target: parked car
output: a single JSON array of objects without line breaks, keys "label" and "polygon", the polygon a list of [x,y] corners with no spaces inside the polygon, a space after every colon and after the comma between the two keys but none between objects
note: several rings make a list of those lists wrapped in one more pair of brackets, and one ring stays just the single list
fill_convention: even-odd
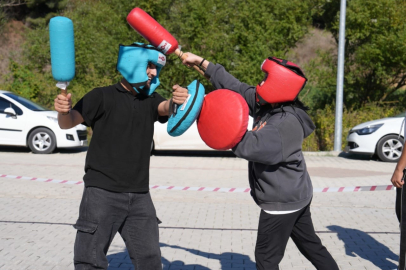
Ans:
[{"label": "parked car", "polygon": [[[207,146],[201,138],[198,131],[196,120],[189,129],[184,133],[181,136],[175,137],[170,136],[167,132],[167,123],[163,124],[155,121],[154,130],[153,142],[151,146],[151,150],[187,150],[206,151],[215,150]],[[249,117],[248,130],[250,130],[253,124],[252,117]]]},{"label": "parked car", "polygon": [[347,145],[345,151],[350,153],[361,154],[369,154],[371,155],[376,154],[380,160],[387,162],[397,162],[401,155],[404,143],[404,134],[403,129],[401,130],[402,123],[406,114],[404,113],[395,116],[371,121],[360,124],[351,129],[347,137]]},{"label": "parked car", "polygon": [[0,145],[25,146],[30,148],[33,153],[44,154],[52,153],[57,148],[62,148],[81,147],[87,145],[87,130],[85,126],[80,124],[70,129],[63,130],[59,127],[57,119],[57,112],[49,110],[29,100],[8,91],[0,90]]}]

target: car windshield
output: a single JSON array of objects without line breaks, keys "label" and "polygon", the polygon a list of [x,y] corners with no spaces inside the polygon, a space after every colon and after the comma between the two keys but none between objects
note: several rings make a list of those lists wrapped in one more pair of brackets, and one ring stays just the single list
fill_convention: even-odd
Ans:
[{"label": "car windshield", "polygon": [[394,117],[402,118],[406,116],[406,112],[403,112],[397,115],[393,116]]},{"label": "car windshield", "polygon": [[19,96],[12,93],[5,93],[3,94],[11,98],[20,103],[20,104],[33,111],[50,111],[49,109],[45,108],[44,107],[29,100]]}]

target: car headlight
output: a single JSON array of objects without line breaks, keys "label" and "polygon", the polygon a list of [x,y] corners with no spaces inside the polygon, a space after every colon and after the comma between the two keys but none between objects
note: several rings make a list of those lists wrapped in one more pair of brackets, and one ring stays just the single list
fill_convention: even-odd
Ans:
[{"label": "car headlight", "polygon": [[364,135],[371,134],[375,132],[377,130],[382,126],[383,126],[383,122],[382,124],[372,125],[373,126],[368,126],[364,128],[356,130],[352,130],[352,132],[356,132],[359,135]]},{"label": "car headlight", "polygon": [[48,119],[55,122],[56,123],[58,123],[58,119],[54,117],[50,116],[47,116]]}]

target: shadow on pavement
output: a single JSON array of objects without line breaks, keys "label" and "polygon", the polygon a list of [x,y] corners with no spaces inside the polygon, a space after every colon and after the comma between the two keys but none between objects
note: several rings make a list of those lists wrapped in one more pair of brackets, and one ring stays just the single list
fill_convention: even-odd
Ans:
[{"label": "shadow on pavement", "polygon": [[[32,153],[30,149],[28,147],[18,146],[5,146],[1,145],[0,148],[0,152],[4,152],[11,153],[13,152],[18,153]],[[86,152],[88,149],[87,145],[86,147],[65,148],[58,148],[51,154],[59,154],[57,153],[64,154],[68,154],[75,153]]]},{"label": "shadow on pavement", "polygon": [[[200,250],[186,248],[175,245],[168,245],[164,243],[160,243],[160,247],[168,247],[183,250],[191,253],[191,257],[192,255],[199,256],[206,258],[210,258],[214,260],[218,260],[221,266],[220,270],[221,269],[229,269],[234,268],[238,269],[255,270],[256,268],[255,263],[250,260],[249,256],[241,254],[229,252],[226,252],[219,254],[212,253],[199,251]],[[111,254],[107,256],[109,263],[109,270],[122,269],[135,269],[133,267],[127,251]],[[160,258],[162,259],[163,270],[210,270],[210,268],[197,264],[185,264],[183,261],[179,260],[170,261],[164,257]]]},{"label": "shadow on pavement", "polygon": [[[232,157],[236,158],[236,155],[231,151],[219,151],[215,150],[209,151],[203,151],[181,150],[153,150],[151,155],[158,156],[171,156],[178,157],[182,156],[189,157]],[[376,154],[372,155],[368,154],[357,154],[342,152],[338,154],[338,158],[339,157],[352,160],[361,160],[376,161],[380,161]],[[325,156],[329,156],[328,154]]]},{"label": "shadow on pavement", "polygon": [[367,160],[380,161],[376,154],[372,155],[368,154],[355,154],[351,153],[341,152],[338,156],[346,159],[357,160]]},{"label": "shadow on pavement", "polygon": [[8,146],[0,146],[0,152],[5,152],[12,153],[10,152],[25,153],[29,153],[31,152],[29,148],[27,147]]},{"label": "shadow on pavement", "polygon": [[153,150],[152,155],[157,156],[174,156],[197,157],[236,157],[234,153],[231,151],[214,151],[216,150],[210,151],[179,151],[159,150]]},{"label": "shadow on pavement", "polygon": [[357,256],[372,263],[380,269],[397,269],[397,265],[387,259],[390,259],[394,261],[398,261],[399,257],[394,253],[386,246],[375,239],[368,234],[362,231],[355,229],[347,228],[335,225],[330,225],[332,226],[327,226],[328,229],[337,233],[338,238],[345,244],[346,255],[353,257]]},{"label": "shadow on pavement", "polygon": [[59,148],[54,151],[54,153],[66,154],[75,153],[86,152],[88,149],[88,147],[86,146],[82,147],[72,148],[60,148],[59,150]]}]

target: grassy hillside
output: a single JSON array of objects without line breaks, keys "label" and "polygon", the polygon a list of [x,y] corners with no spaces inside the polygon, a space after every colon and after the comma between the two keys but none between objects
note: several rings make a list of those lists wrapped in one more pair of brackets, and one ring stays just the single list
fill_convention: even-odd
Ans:
[{"label": "grassy hillside", "polygon": [[25,26],[24,26],[23,22],[14,20],[7,23],[2,30],[0,36],[0,85],[3,85],[5,82],[5,78],[9,72],[9,68],[10,58],[15,61],[20,62],[22,57],[22,45],[24,41]]}]

